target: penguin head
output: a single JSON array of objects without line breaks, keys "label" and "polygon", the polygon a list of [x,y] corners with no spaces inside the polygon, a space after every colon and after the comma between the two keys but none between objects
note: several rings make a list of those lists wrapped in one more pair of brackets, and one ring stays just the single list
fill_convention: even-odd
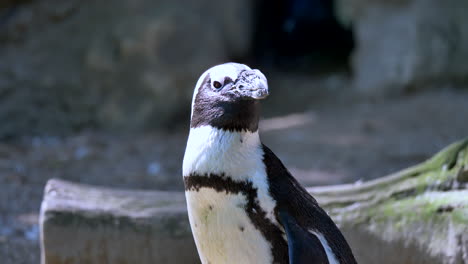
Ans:
[{"label": "penguin head", "polygon": [[259,100],[266,98],[269,94],[267,80],[264,74],[260,71],[256,69],[252,69],[246,65],[235,63],[227,63],[212,67],[203,73],[196,84],[192,102],[191,128],[205,125],[209,125],[219,129],[240,131],[245,130],[253,132],[257,130],[260,111],[259,106]]}]

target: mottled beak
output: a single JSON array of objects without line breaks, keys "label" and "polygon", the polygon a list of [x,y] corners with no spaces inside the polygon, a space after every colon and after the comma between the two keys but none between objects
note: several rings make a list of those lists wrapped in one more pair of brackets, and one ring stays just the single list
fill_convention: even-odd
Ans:
[{"label": "mottled beak", "polygon": [[234,84],[231,89],[236,91],[243,97],[247,99],[253,99],[258,100],[266,98],[269,94],[267,80],[264,74],[260,71],[256,69],[251,70],[245,70],[240,73],[237,80]]}]

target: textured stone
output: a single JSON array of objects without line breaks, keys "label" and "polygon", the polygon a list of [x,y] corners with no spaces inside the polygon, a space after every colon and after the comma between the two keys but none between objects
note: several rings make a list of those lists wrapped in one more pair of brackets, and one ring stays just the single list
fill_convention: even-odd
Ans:
[{"label": "textured stone", "polygon": [[356,48],[353,55],[352,64],[354,76],[354,85],[358,91],[366,95],[396,94],[406,91],[444,86],[453,86],[466,85],[468,81],[468,65],[465,61],[468,57],[468,15],[468,2],[464,0],[450,0],[446,1],[432,0],[354,0],[350,1],[339,1],[338,8],[345,20],[350,22],[354,29]]},{"label": "textured stone", "polygon": [[98,127],[123,130],[139,130],[149,127],[164,127],[183,114],[187,120],[193,86],[200,74],[209,66],[227,61],[232,57],[245,56],[250,46],[251,12],[250,1],[183,0],[171,1],[148,1],[118,0],[111,2],[46,0],[42,1],[28,1],[21,5],[10,4],[0,16],[0,38],[0,121],[3,125],[0,129],[0,138],[28,134],[54,134],[67,133],[86,127]]},{"label": "textured stone", "polygon": [[93,187],[56,180],[50,180],[46,186],[44,199],[42,203],[40,220],[41,230],[42,264],[103,263],[120,263],[124,264],[139,263],[198,263],[198,257],[190,230],[183,193],[161,192],[148,192],[128,191]]},{"label": "textured stone", "polygon": [[468,184],[457,181],[457,174],[468,165],[468,138],[450,145],[426,161],[382,178],[356,184],[338,185],[326,187],[314,187],[308,189],[341,228],[352,248],[359,263],[373,263],[377,260],[383,264],[399,263],[418,264],[430,263],[451,264],[468,263],[468,216]]}]

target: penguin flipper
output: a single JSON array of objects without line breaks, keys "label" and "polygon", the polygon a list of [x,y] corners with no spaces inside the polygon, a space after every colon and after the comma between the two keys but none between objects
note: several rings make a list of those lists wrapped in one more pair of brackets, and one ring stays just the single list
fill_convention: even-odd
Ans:
[{"label": "penguin flipper", "polygon": [[308,263],[321,264],[329,264],[328,258],[326,253],[319,239],[315,235],[300,227],[296,221],[287,211],[283,210],[279,210],[278,215],[286,233],[288,242],[289,264],[304,264]]}]

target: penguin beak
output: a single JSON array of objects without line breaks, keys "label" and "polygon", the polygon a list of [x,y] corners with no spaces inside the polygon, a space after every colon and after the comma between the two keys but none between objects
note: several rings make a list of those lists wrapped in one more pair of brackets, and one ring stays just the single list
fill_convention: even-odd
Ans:
[{"label": "penguin beak", "polygon": [[260,71],[256,69],[251,70],[245,70],[240,73],[238,78],[234,84],[230,89],[237,92],[242,97],[246,99],[251,99],[258,100],[266,98],[269,94],[267,80],[264,74]]}]

